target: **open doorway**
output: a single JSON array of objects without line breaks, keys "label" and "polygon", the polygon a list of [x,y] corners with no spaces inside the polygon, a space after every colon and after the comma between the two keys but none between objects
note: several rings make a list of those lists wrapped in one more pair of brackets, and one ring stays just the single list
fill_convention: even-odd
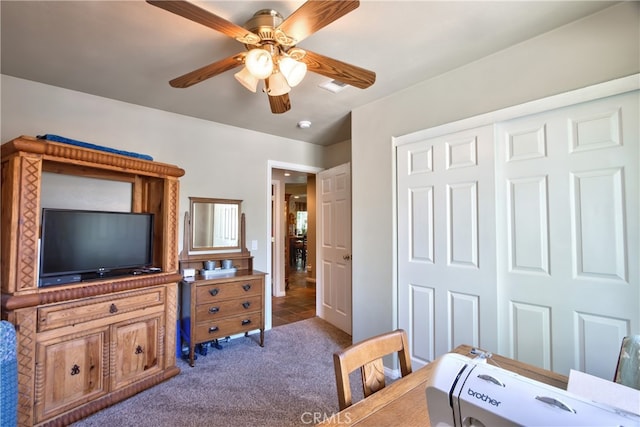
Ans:
[{"label": "open doorway", "polygon": [[272,246],[271,256],[272,278],[272,327],[316,316],[315,261],[315,174],[319,170],[287,165],[282,167],[271,167],[271,187],[272,205],[271,214]]}]

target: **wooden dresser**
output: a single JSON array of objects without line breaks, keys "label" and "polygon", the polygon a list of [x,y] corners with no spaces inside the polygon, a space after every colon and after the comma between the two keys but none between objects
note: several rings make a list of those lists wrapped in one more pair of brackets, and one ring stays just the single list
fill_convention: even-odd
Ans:
[{"label": "wooden dresser", "polygon": [[[183,251],[180,260],[181,270],[192,269],[198,273],[192,278],[181,282],[180,316],[181,320],[182,341],[188,345],[190,366],[194,366],[196,346],[243,333],[247,336],[250,331],[260,330],[260,346],[264,346],[265,312],[265,273],[253,269],[253,257],[246,247],[246,231],[245,216],[241,211],[241,200],[209,199],[191,197],[191,210],[185,214]],[[208,251],[198,251],[192,240],[196,226],[192,220],[196,217],[194,203],[198,204],[209,201],[214,204],[237,205],[238,218],[231,228],[238,231],[234,241],[234,246],[220,249],[212,248]],[[222,264],[216,260],[227,260],[233,268],[202,271],[208,263]],[[202,272],[206,275],[210,274],[214,277],[203,277]]]},{"label": "wooden dresser", "polygon": [[[1,266],[2,318],[16,325],[18,362],[18,424],[22,426],[45,425],[67,425],[178,374],[175,361],[178,284],[182,277],[178,272],[178,228],[179,178],[185,172],[176,166],[24,136],[2,144]],[[155,274],[119,276],[57,286],[38,287],[37,267],[41,206],[42,174],[46,172],[131,183],[132,189],[131,212],[154,213],[153,264],[161,270]]]},{"label": "wooden dresser", "polygon": [[265,316],[264,310],[265,300],[265,274],[257,271],[239,270],[223,277],[204,279],[198,276],[194,281],[182,281],[182,326],[186,331],[186,340],[189,344],[189,364],[194,367],[195,345],[255,330],[260,330],[260,346],[264,346],[264,338]]}]

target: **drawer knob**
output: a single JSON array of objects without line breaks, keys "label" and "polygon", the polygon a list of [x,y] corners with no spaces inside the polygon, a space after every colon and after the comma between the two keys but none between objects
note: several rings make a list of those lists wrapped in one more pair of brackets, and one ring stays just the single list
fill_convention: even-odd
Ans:
[{"label": "drawer knob", "polygon": [[242,320],[241,324],[244,326],[245,325],[247,325],[251,323],[251,320],[249,319],[244,319],[246,320]]},{"label": "drawer knob", "polygon": [[217,288],[212,288],[214,289],[210,289],[209,292],[212,296],[216,296],[219,292],[219,289]]},{"label": "drawer knob", "polygon": [[143,353],[143,348],[139,345],[136,347],[135,354],[139,354]]},{"label": "drawer knob", "polygon": [[210,307],[209,311],[211,314],[215,314],[215,313],[219,312],[219,307]]},{"label": "drawer knob", "polygon": [[250,307],[251,303],[248,301],[245,302],[241,305],[246,309],[248,309]]},{"label": "drawer knob", "polygon": [[73,376],[79,374],[80,372],[80,367],[76,364],[75,363],[71,370],[70,374]]},{"label": "drawer knob", "polygon": [[218,331],[220,329],[216,326],[214,326],[209,328],[209,333],[213,333]]},{"label": "drawer knob", "polygon": [[111,314],[118,312],[118,309],[114,303],[112,303],[109,310]]},{"label": "drawer knob", "polygon": [[251,284],[247,283],[248,284],[244,284],[243,287],[243,288],[245,291],[249,291],[251,288]]}]

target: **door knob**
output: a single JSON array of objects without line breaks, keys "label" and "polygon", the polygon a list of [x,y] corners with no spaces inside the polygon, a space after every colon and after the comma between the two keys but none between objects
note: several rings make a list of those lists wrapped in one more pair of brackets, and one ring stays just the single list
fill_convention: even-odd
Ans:
[{"label": "door knob", "polygon": [[343,255],[343,260],[347,261],[352,259],[352,256],[349,254],[345,255]]}]

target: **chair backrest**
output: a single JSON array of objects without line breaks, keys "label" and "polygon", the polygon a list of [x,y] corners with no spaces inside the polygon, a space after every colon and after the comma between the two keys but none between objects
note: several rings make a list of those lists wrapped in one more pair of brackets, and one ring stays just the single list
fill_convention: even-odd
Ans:
[{"label": "chair backrest", "polygon": [[400,329],[394,331],[378,335],[352,345],[341,351],[335,352],[333,356],[340,411],[352,405],[352,396],[349,378],[349,374],[360,367],[364,394],[365,398],[379,390],[385,386],[385,380],[383,362],[382,358],[387,355],[397,353],[403,378],[412,372],[407,335],[404,330]]},{"label": "chair backrest", "polygon": [[640,390],[640,335],[631,335],[633,336],[628,336],[623,339],[621,347],[614,377],[614,382]]}]

